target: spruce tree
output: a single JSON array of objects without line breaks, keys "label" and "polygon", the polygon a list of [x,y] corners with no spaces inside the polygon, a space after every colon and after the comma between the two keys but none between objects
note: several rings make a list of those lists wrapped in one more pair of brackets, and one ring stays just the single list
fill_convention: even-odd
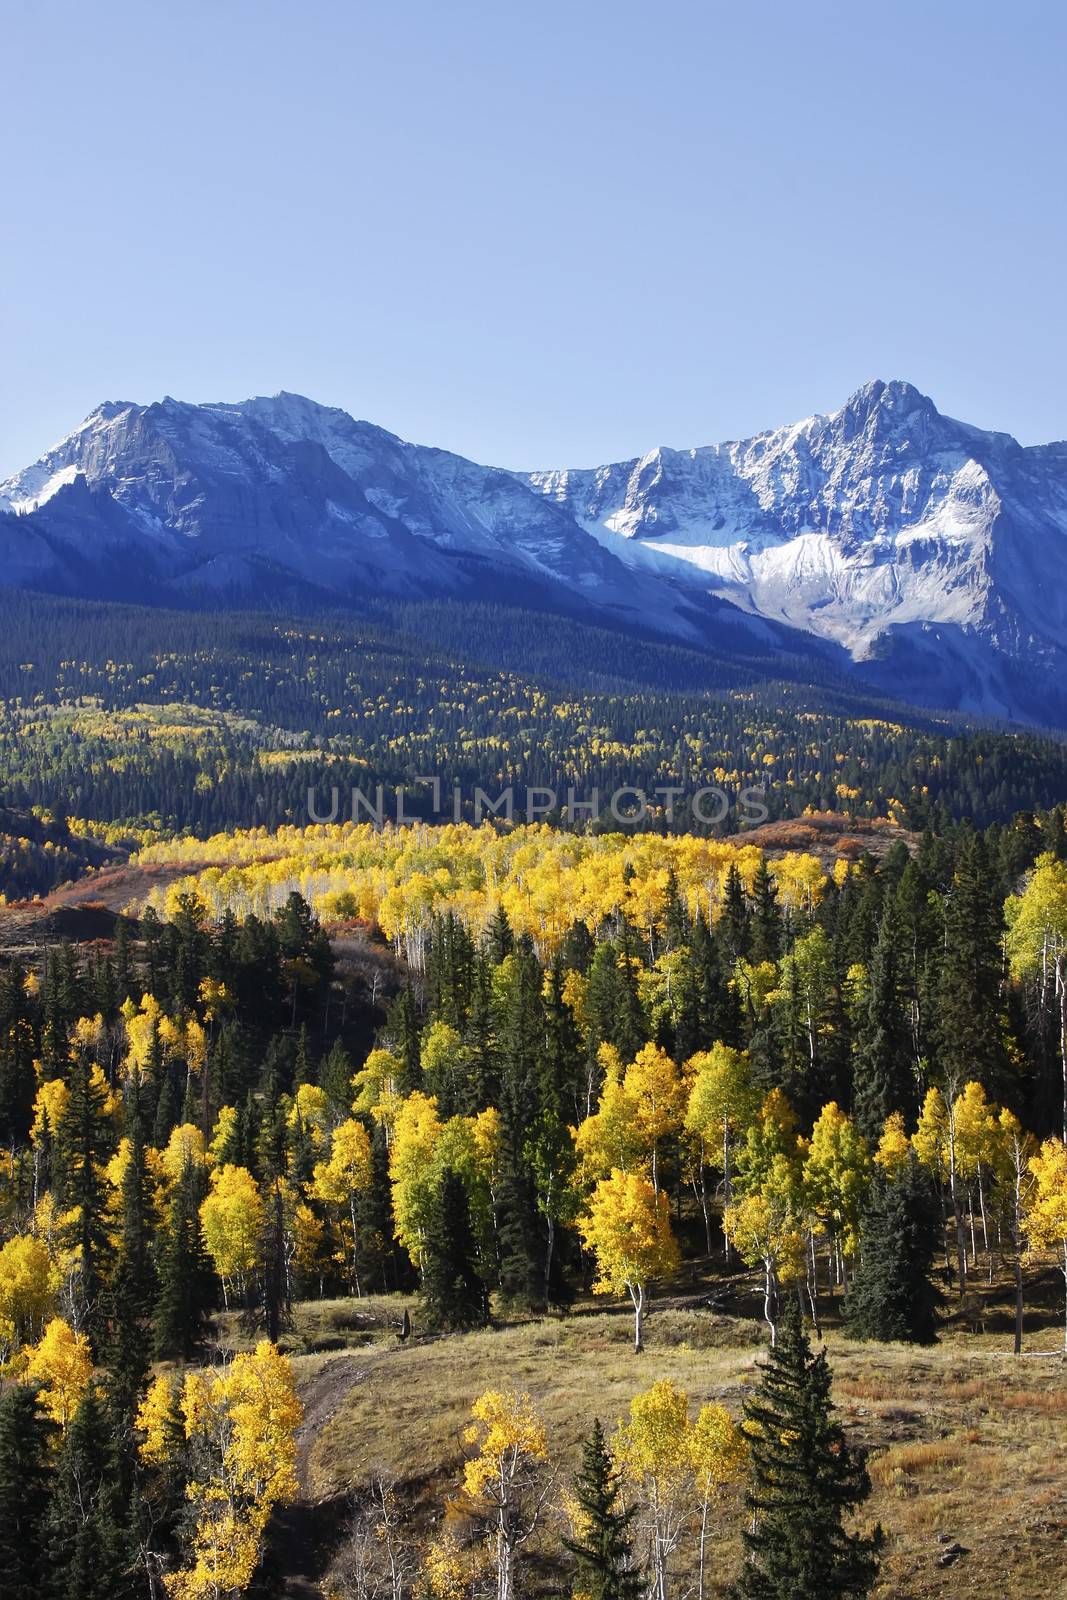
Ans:
[{"label": "spruce tree", "polygon": [[178,1124],[181,1112],[181,1099],[182,1089],[176,1066],[169,1061],[162,1067],[159,1079],[159,1091],[154,1120],[152,1143],[157,1148],[165,1148],[174,1127]]},{"label": "spruce tree", "polygon": [[485,942],[485,953],[492,966],[499,966],[511,952],[514,946],[514,936],[505,909],[499,904],[487,930]]},{"label": "spruce tree", "polygon": [[470,1014],[464,1038],[469,1064],[464,1091],[464,1113],[472,1115],[490,1106],[498,1105],[500,1097],[500,1076],[496,1042],[492,968],[485,958],[479,955],[474,960]]},{"label": "spruce tree", "polygon": [[563,941],[560,954],[564,969],[577,971],[585,975],[593,959],[595,948],[594,941],[584,920],[577,920],[570,927]]},{"label": "spruce tree", "polygon": [[509,959],[499,1032],[501,1068],[500,1112],[501,1116],[500,1181],[498,1192],[498,1235],[501,1291],[509,1302],[535,1308],[544,1303],[544,1258],[543,1230],[529,1156],[539,1105],[539,1076],[545,1041],[545,1019],[542,995],[543,975],[531,942],[525,934],[517,942]]},{"label": "spruce tree", "polygon": [[56,1163],[61,1179],[61,1196],[71,1221],[64,1226],[65,1242],[77,1251],[78,1273],[76,1290],[82,1316],[95,1344],[105,1319],[102,1290],[110,1243],[103,1201],[101,1171],[110,1151],[111,1125],[106,1113],[106,1086],[83,1052],[71,1065],[68,1079],[69,1096],[57,1130]]},{"label": "spruce tree", "polygon": [[46,1573],[45,1528],[50,1488],[49,1437],[50,1427],[37,1405],[35,1390],[25,1385],[15,1385],[0,1400],[0,1586],[6,1600],[37,1600],[45,1590]]},{"label": "spruce tree", "polygon": [[675,1057],[680,1061],[687,1060],[698,1051],[710,1049],[716,1041],[737,1045],[737,1021],[732,991],[728,990],[722,969],[718,941],[699,911],[692,925],[680,981],[675,1034]]},{"label": "spruce tree", "polygon": [[673,866],[668,869],[668,878],[663,918],[665,949],[669,951],[683,947],[689,940],[691,924],[686,905],[680,893],[676,874]]},{"label": "spruce tree", "polygon": [[616,1026],[622,1005],[621,985],[616,947],[606,940],[597,946],[588,970],[588,985],[585,996],[584,1007],[589,1026],[588,1050],[591,1062],[595,1062],[599,1045],[604,1042],[614,1043]]},{"label": "spruce tree", "polygon": [[778,890],[767,865],[765,858],[761,858],[753,883],[753,905],[750,925],[751,931],[750,959],[755,963],[776,961],[781,954],[782,932],[782,914],[778,902]]},{"label": "spruce tree", "polygon": [[988,855],[981,836],[967,831],[960,846],[952,882],[943,899],[944,929],[938,988],[935,1036],[938,1061],[945,1083],[959,1087],[969,1080],[977,1080],[993,1098],[1005,1098],[1007,1068],[1000,1018],[1003,971],[1003,893],[992,877]]},{"label": "spruce tree", "polygon": [[339,1038],[334,1041],[328,1053],[320,1066],[320,1085],[326,1094],[333,1112],[339,1114],[339,1120],[349,1115],[352,1099],[352,1083],[353,1067],[351,1058]]},{"label": "spruce tree", "polygon": [[134,1589],[126,1558],[127,1515],[118,1490],[120,1475],[115,1461],[110,1420],[99,1391],[91,1384],[68,1428],[57,1463],[55,1486],[46,1527],[46,1547],[50,1578],[45,1592],[52,1600],[120,1600]]},{"label": "spruce tree", "polygon": [[751,937],[748,911],[742,879],[736,864],[732,864],[727,873],[724,888],[723,905],[719,924],[728,961],[732,963],[749,954]]},{"label": "spruce tree", "polygon": [[14,962],[0,977],[0,1139],[5,1147],[24,1143],[28,1136],[36,1088],[34,1036],[24,982],[26,973]]},{"label": "spruce tree", "polygon": [[212,1293],[212,1280],[200,1229],[199,1204],[202,1197],[199,1177],[191,1162],[187,1162],[181,1174],[160,1248],[158,1262],[159,1291],[154,1320],[154,1347],[156,1356],[189,1360],[194,1355]]},{"label": "spruce tree", "polygon": [[466,1188],[459,1174],[452,1167],[445,1167],[434,1196],[422,1267],[422,1294],[427,1320],[433,1326],[456,1329],[472,1326],[485,1321],[485,1290],[476,1268],[476,1249]]},{"label": "spruce tree", "polygon": [[420,1057],[420,1029],[415,995],[411,987],[407,985],[394,1002],[389,1012],[389,1031],[394,1035],[396,1042],[395,1049],[402,1068],[397,1085],[398,1094],[406,1096],[422,1088],[422,1073]]},{"label": "spruce tree", "polygon": [[125,1396],[127,1406],[132,1407],[147,1368],[148,1354],[145,1326],[150,1315],[156,1287],[155,1269],[149,1246],[154,1218],[139,1105],[139,1081],[135,1070],[126,1089],[128,1158],[121,1185],[121,1223],[117,1254],[108,1297],[110,1316],[109,1362],[115,1388]]},{"label": "spruce tree", "polygon": [[637,975],[640,964],[639,950],[630,923],[623,921],[618,947],[619,1005],[611,1040],[617,1047],[624,1062],[632,1062],[649,1038],[648,1021],[641,1001]]},{"label": "spruce tree", "polygon": [[912,1156],[899,1175],[893,1178],[877,1170],[861,1221],[859,1262],[855,1270],[845,1310],[846,1331],[850,1337],[863,1340],[900,1341],[928,1344],[936,1340],[938,1292],[929,1273],[942,1237],[941,1213],[929,1179]]},{"label": "spruce tree", "polygon": [[870,965],[867,1007],[858,1032],[853,1061],[853,1114],[858,1129],[871,1144],[877,1143],[888,1115],[897,1110],[910,1122],[915,1117],[916,1084],[911,1070],[912,1044],[899,991],[896,929],[887,915],[882,921]]},{"label": "spruce tree", "polygon": [[858,1600],[870,1594],[877,1577],[883,1536],[880,1526],[868,1535],[846,1533],[842,1519],[867,1500],[871,1487],[863,1454],[847,1444],[842,1426],[834,1420],[830,1396],[831,1375],[824,1351],[813,1357],[802,1323],[798,1299],[791,1295],[774,1346],[770,1351],[754,1395],[744,1404],[751,1446],[750,1478],[745,1498],[752,1524],[743,1530],[746,1559],[731,1592],[735,1600],[825,1600],[836,1595]]},{"label": "spruce tree", "polygon": [[580,1512],[580,1529],[575,1538],[563,1540],[565,1547],[577,1560],[577,1572],[574,1591],[591,1600],[640,1600],[646,1591],[644,1582],[633,1566],[630,1526],[636,1509],[624,1510],[620,1503],[619,1479],[606,1444],[601,1422],[596,1418],[591,1433],[584,1443],[582,1465],[574,1485],[574,1497]]}]

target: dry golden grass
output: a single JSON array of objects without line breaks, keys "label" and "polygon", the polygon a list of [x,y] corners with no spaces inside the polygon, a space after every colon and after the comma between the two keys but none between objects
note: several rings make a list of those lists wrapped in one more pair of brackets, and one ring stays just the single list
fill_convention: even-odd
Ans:
[{"label": "dry golden grass", "polygon": [[[966,1596],[978,1600],[1046,1600],[1067,1593],[1067,1476],[1062,1465],[1067,1366],[1061,1359],[1012,1359],[1001,1340],[972,1336],[965,1344],[950,1335],[934,1348],[854,1345],[832,1331],[827,1338],[838,1406],[849,1437],[868,1446],[874,1491],[862,1520],[882,1520],[888,1536],[879,1600]],[[313,1502],[357,1491],[377,1469],[407,1483],[421,1515],[442,1506],[456,1485],[463,1456],[462,1435],[473,1399],[488,1387],[527,1390],[546,1421],[556,1466],[565,1477],[574,1471],[581,1439],[597,1414],[609,1429],[626,1410],[635,1391],[667,1376],[688,1390],[693,1407],[713,1398],[737,1414],[761,1355],[757,1322],[699,1311],[660,1309],[648,1321],[648,1349],[637,1357],[628,1346],[629,1322],[624,1314],[589,1312],[402,1346],[388,1333],[350,1352],[298,1355],[294,1358],[309,1413],[302,1446],[306,1493]],[[713,1541],[711,1594],[723,1594],[738,1559],[735,1509]],[[943,1569],[938,1565],[950,1538],[966,1551]]]}]

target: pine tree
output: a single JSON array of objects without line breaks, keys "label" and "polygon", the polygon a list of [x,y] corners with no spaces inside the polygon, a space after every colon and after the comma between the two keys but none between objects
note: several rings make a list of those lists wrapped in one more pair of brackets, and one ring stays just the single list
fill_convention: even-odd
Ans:
[{"label": "pine tree", "polygon": [[120,1004],[131,995],[136,985],[136,981],[132,962],[131,937],[132,930],[130,920],[124,915],[120,914],[116,920],[114,932],[114,956],[113,960],[116,986],[116,995]]},{"label": "pine tree", "polygon": [[544,1303],[542,1231],[534,1182],[530,1168],[530,1146],[538,1110],[538,1081],[545,1034],[541,968],[528,936],[521,937],[512,952],[499,1032],[501,1067],[501,1180],[498,1193],[500,1286],[506,1300],[533,1308]]},{"label": "pine tree", "polygon": [[1003,896],[993,880],[987,852],[981,836],[968,832],[961,843],[952,882],[943,899],[944,921],[943,952],[939,976],[936,1036],[937,1059],[946,1084],[961,1087],[968,1080],[978,1080],[991,1096],[1003,1098],[1006,1067],[1000,1022],[1000,993],[1003,974]]},{"label": "pine tree", "polygon": [[49,1500],[50,1478],[48,1450],[50,1426],[38,1408],[33,1388],[18,1384],[0,1399],[0,1585],[6,1600],[37,1600],[44,1591],[47,1568],[45,1545],[45,1523]]},{"label": "pine tree", "polygon": [[485,953],[492,966],[499,966],[511,952],[514,946],[514,936],[505,909],[499,904],[487,930],[485,942]]},{"label": "pine tree", "polygon": [[300,1028],[294,1065],[294,1086],[298,1086],[315,1082],[315,1075],[311,1055],[309,1038],[306,1022]]},{"label": "pine tree", "polygon": [[65,1228],[66,1240],[78,1253],[77,1291],[80,1313],[95,1341],[104,1322],[102,1288],[110,1244],[103,1201],[101,1171],[109,1151],[110,1123],[106,1114],[106,1089],[103,1078],[84,1053],[71,1063],[69,1078],[69,1098],[57,1132],[56,1164],[61,1175],[61,1193],[71,1221]]},{"label": "pine tree", "polygon": [[430,950],[427,962],[427,982],[430,1010],[435,1020],[444,1021],[458,1031],[462,1031],[470,1011],[475,954],[474,943],[464,924],[454,912],[450,911],[445,917],[437,920],[432,931]]},{"label": "pine tree", "polygon": [[462,1179],[452,1167],[446,1167],[441,1175],[432,1206],[422,1267],[422,1293],[427,1319],[431,1325],[449,1329],[469,1327],[485,1321],[485,1290],[476,1268],[476,1248],[471,1222],[468,1196]]},{"label": "pine tree", "polygon": [[375,1121],[370,1133],[374,1179],[356,1197],[356,1228],[362,1280],[370,1287],[386,1291],[400,1288],[400,1276],[411,1272],[409,1257],[396,1242],[389,1168],[389,1148],[387,1131],[380,1122]]},{"label": "pine tree", "polygon": [[897,1110],[912,1122],[916,1109],[915,1081],[911,1071],[911,1041],[899,993],[896,928],[884,916],[870,964],[867,1008],[859,1030],[853,1061],[853,1114],[859,1130],[870,1143],[876,1143],[889,1115]]},{"label": "pine tree", "polygon": [[53,1600],[122,1600],[133,1588],[126,1560],[126,1517],[118,1489],[120,1478],[112,1446],[112,1433],[107,1411],[96,1387],[90,1385],[67,1431],[57,1465],[55,1486],[46,1527],[46,1549],[50,1576],[45,1593]]},{"label": "pine tree", "polygon": [[782,916],[778,901],[778,890],[767,865],[765,858],[761,858],[753,883],[753,906],[751,918],[751,941],[750,958],[755,963],[777,960],[781,954],[782,932]]},{"label": "pine tree", "polygon": [[801,1320],[798,1300],[791,1295],[774,1345],[762,1370],[759,1385],[744,1407],[751,1452],[750,1480],[745,1499],[753,1524],[742,1532],[747,1557],[731,1593],[734,1600],[826,1600],[837,1595],[859,1600],[870,1594],[877,1576],[883,1536],[880,1526],[868,1535],[846,1533],[842,1518],[866,1501],[871,1487],[863,1455],[847,1444],[842,1426],[833,1419],[830,1395],[831,1375],[824,1351],[813,1357]]},{"label": "pine tree", "polygon": [[198,1212],[202,1188],[196,1169],[188,1162],[181,1174],[163,1237],[158,1260],[159,1293],[154,1318],[154,1346],[157,1357],[193,1358],[205,1314],[211,1300],[212,1278],[203,1243]]},{"label": "pine tree", "polygon": [[483,956],[475,955],[470,1013],[464,1039],[469,1065],[465,1087],[463,1110],[465,1114],[472,1115],[490,1106],[498,1105],[500,1097],[500,1077],[495,1034],[494,1002],[491,966]]},{"label": "pine tree", "polygon": [[584,920],[577,920],[570,927],[564,939],[560,953],[562,965],[567,970],[574,970],[584,975],[588,970],[596,948],[591,934]]},{"label": "pine tree", "polygon": [[589,1022],[588,1048],[591,1061],[595,1061],[600,1043],[615,1043],[615,1030],[622,1003],[620,975],[616,947],[608,940],[597,945],[588,969],[588,986],[585,999],[585,1009]]},{"label": "pine tree", "polygon": [[632,1061],[649,1038],[648,1022],[641,1002],[637,976],[639,965],[638,951],[632,928],[624,921],[618,945],[619,1007],[611,1040],[617,1047],[624,1062]]},{"label": "pine tree", "polygon": [[352,1082],[353,1068],[351,1058],[339,1039],[334,1041],[320,1067],[320,1084],[327,1096],[332,1110],[342,1119],[350,1114],[353,1093]]},{"label": "pine tree", "polygon": [[701,1050],[710,1049],[715,1042],[737,1044],[737,1020],[732,991],[727,990],[722,970],[718,942],[699,911],[691,929],[680,983],[674,1046],[675,1059],[683,1062]]},{"label": "pine tree", "polygon": [[584,1443],[582,1466],[573,1486],[579,1514],[575,1538],[563,1540],[565,1547],[577,1560],[577,1574],[574,1590],[590,1600],[640,1600],[647,1590],[640,1574],[633,1569],[630,1527],[636,1508],[624,1510],[620,1504],[619,1478],[608,1450],[600,1420],[596,1419],[591,1433]]},{"label": "pine tree", "polygon": [[402,1071],[398,1079],[397,1088],[399,1094],[406,1096],[422,1087],[422,1072],[420,1058],[420,1029],[415,996],[411,986],[406,986],[391,1007],[389,1015],[389,1028],[396,1038],[396,1052],[402,1064]]},{"label": "pine tree", "polygon": [[677,876],[673,867],[669,868],[663,919],[665,947],[668,951],[681,948],[689,941],[691,924],[686,905],[680,894]]},{"label": "pine tree", "polygon": [[115,1387],[125,1396],[128,1407],[132,1407],[147,1368],[148,1347],[144,1328],[151,1311],[156,1285],[155,1271],[150,1248],[153,1212],[139,1104],[139,1082],[135,1071],[127,1086],[126,1099],[129,1154],[121,1186],[121,1223],[117,1254],[109,1291],[110,1331],[109,1363]]},{"label": "pine tree", "polygon": [[261,1276],[265,1330],[270,1343],[277,1344],[284,1320],[288,1320],[291,1310],[285,1261],[285,1235],[281,1186],[276,1176],[271,1191],[266,1198],[261,1254]]},{"label": "pine tree", "polygon": [[855,1271],[844,1312],[848,1336],[857,1339],[929,1344],[936,1340],[938,1292],[929,1273],[942,1237],[941,1213],[929,1179],[912,1156],[899,1175],[891,1177],[877,1170],[861,1221],[859,1262]]},{"label": "pine tree", "polygon": [[178,1123],[180,1115],[182,1087],[174,1064],[169,1062],[161,1067],[158,1081],[160,1085],[154,1120],[152,1143],[157,1148],[165,1148],[171,1132]]},{"label": "pine tree", "polygon": [[723,904],[719,926],[721,931],[728,961],[732,963],[749,954],[751,937],[748,911],[741,876],[735,863],[728,870],[725,882]]}]

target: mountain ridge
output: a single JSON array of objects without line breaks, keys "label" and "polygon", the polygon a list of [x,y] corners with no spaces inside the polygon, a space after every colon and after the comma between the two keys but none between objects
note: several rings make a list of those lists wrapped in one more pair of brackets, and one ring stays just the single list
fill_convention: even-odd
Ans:
[{"label": "mountain ridge", "polygon": [[1067,442],[1030,446],[946,416],[909,382],[875,379],[862,386],[838,410],[742,439],[678,450],[666,446],[602,467],[521,473],[478,464],[450,452],[407,442],[381,427],[288,391],[235,403],[107,401],[34,464],[0,484],[0,582],[68,593],[188,604],[357,603],[364,597],[491,596],[598,616],[698,643],[731,631],[783,652],[850,662],[858,677],[916,700],[1018,720],[1067,722],[1067,692],[1059,687],[1067,660]]}]

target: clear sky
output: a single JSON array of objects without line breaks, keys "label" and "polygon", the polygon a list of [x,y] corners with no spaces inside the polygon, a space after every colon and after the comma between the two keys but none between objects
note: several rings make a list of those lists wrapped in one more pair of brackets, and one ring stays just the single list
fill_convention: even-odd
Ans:
[{"label": "clear sky", "polygon": [[581,465],[742,435],[836,406],[871,376],[909,378],[952,414],[1035,441],[1067,436],[1067,208],[1065,204],[1067,9],[1057,0],[897,0],[885,5],[799,0],[536,0],[1,0],[0,26],[0,475],[30,461],[103,399],[235,399],[285,388],[307,393],[415,439],[509,466]]}]

